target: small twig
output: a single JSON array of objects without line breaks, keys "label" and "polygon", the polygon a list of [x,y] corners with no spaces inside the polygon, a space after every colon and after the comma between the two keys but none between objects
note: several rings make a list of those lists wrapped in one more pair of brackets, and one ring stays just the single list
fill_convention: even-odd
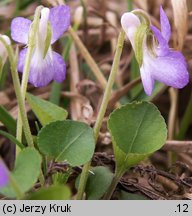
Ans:
[{"label": "small twig", "polygon": [[162,185],[166,188],[170,189],[168,190],[176,191],[180,188],[179,187],[175,182],[171,180],[166,177],[158,175],[156,177],[156,181]]},{"label": "small twig", "polygon": [[164,150],[171,151],[179,153],[192,153],[192,141],[181,141],[173,140],[169,140],[167,141],[166,142],[166,143],[163,148]]},{"label": "small twig", "polygon": [[180,155],[179,153],[179,157],[183,160],[182,161],[187,164],[191,172],[192,170],[192,163],[191,156],[187,155],[188,154],[181,153]]},{"label": "small twig", "polygon": [[128,93],[130,89],[131,89],[141,82],[141,78],[137,78],[139,79],[136,79],[130,82],[121,88],[117,90],[114,92],[113,93],[108,105],[108,109],[111,109],[117,101],[119,101],[121,98],[122,97]]}]

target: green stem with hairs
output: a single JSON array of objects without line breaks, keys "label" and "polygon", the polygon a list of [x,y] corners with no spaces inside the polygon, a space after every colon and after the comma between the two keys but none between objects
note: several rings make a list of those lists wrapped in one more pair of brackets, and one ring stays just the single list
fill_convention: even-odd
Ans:
[{"label": "green stem with hairs", "polygon": [[21,119],[24,127],[24,131],[26,138],[28,146],[34,147],[32,146],[34,146],[33,141],[33,140],[30,129],[29,125],[25,108],[24,100],[22,95],[21,92],[19,78],[17,68],[17,60],[16,60],[14,52],[11,46],[7,44],[5,40],[1,37],[0,36],[0,41],[3,43],[7,50],[11,67],[11,71],[14,87],[18,103],[19,109],[20,114],[21,112]]},{"label": "green stem with hairs", "polygon": [[[10,44],[9,46],[2,37],[0,37],[0,41],[3,43],[6,48],[8,54],[11,67],[11,71],[13,82],[14,87],[18,103],[21,120],[21,122],[23,125],[24,133],[29,147],[34,147],[33,138],[30,129],[26,111],[25,108],[24,98],[23,97],[21,91],[19,79],[17,68],[17,60],[15,57],[13,49]],[[45,180],[43,174],[42,170],[39,177],[39,178],[41,185],[44,185]],[[14,181],[12,181],[14,187]],[[17,192],[19,192],[18,190]],[[19,149],[20,151],[20,148]]]},{"label": "green stem with hairs", "polygon": [[[119,35],[118,40],[116,51],[111,71],[105,90],[103,98],[98,115],[95,126],[94,127],[94,133],[95,141],[97,141],[101,127],[104,116],[106,112],[107,107],[110,97],[117,72],[119,68],[120,57],[121,57],[123,47],[125,36],[125,34],[123,30],[122,30]],[[88,174],[90,169],[91,163],[91,161],[88,162],[88,163],[84,165],[80,179],[80,181],[77,195],[77,199],[79,200],[83,198],[83,196],[86,184],[88,178]]]},{"label": "green stem with hairs", "polygon": [[[27,88],[28,80],[29,76],[30,66],[32,56],[35,44],[35,40],[36,34],[38,30],[40,13],[42,8],[42,6],[39,6],[36,10],[33,23],[32,24],[29,34],[29,39],[27,52],[26,57],[23,74],[21,88],[21,92],[24,102],[25,100],[25,99]],[[16,138],[20,141],[22,140],[22,124],[21,113],[19,110],[18,115],[17,130],[16,134]]]}]

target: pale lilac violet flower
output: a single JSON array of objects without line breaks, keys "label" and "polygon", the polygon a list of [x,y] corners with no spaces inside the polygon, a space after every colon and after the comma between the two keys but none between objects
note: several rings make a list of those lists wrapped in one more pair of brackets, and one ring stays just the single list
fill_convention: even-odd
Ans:
[{"label": "pale lilac violet flower", "polygon": [[9,182],[9,172],[6,166],[0,157],[0,188],[5,187]]},{"label": "pale lilac violet flower", "polygon": [[[142,82],[145,90],[146,94],[150,96],[152,92],[154,85],[154,81],[156,80],[174,88],[182,88],[188,84],[189,80],[189,75],[184,57],[181,52],[175,51],[169,48],[168,44],[171,36],[171,29],[169,21],[164,11],[161,6],[160,11],[160,17],[161,31],[153,25],[148,26],[152,34],[153,33],[157,41],[153,37],[151,49],[148,47],[147,40],[147,34],[143,42],[143,47],[140,48],[143,49],[143,56],[142,63],[140,66],[140,70]],[[135,35],[137,30],[141,24],[140,19],[135,14],[131,12],[127,12],[122,15],[121,21],[122,27],[130,41],[135,52]]]},{"label": "pale lilac violet flower", "polygon": [[[43,8],[41,11],[41,15],[38,32],[36,36],[35,49],[34,47],[33,55],[31,60],[29,76],[29,82],[36,87],[42,87],[47,85],[50,81],[54,80],[57,82],[61,82],[65,79],[66,73],[66,65],[64,61],[62,56],[52,50],[51,46],[55,41],[59,39],[68,28],[70,24],[70,7],[62,5],[61,6],[57,6],[50,9],[48,8]],[[17,42],[27,45],[30,27],[32,22],[24,17],[18,17],[12,20],[11,27],[11,35],[13,39]],[[23,72],[27,50],[25,47],[19,54],[18,67],[19,72]],[[52,35],[48,50],[44,57],[45,43],[47,34],[48,24],[50,24]]]}]

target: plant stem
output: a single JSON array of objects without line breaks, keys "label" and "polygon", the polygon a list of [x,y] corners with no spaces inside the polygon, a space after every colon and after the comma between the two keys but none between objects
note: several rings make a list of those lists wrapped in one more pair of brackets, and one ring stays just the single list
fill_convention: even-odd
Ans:
[{"label": "plant stem", "polygon": [[[100,85],[103,90],[105,90],[107,83],[107,82],[105,77],[99,68],[95,61],[86,48],[80,39],[77,34],[73,29],[72,27],[69,27],[68,30],[74,42],[78,48],[88,65],[91,69],[95,76],[99,82]],[[115,105],[120,106],[120,104],[118,103]]]},{"label": "plant stem", "polygon": [[23,196],[23,194],[18,185],[14,178],[13,178],[11,174],[10,175],[10,183],[15,192],[17,196],[17,199],[21,199]]},{"label": "plant stem", "polygon": [[124,172],[122,171],[117,171],[115,174],[115,175],[111,183],[111,184],[103,198],[103,200],[110,200],[113,194],[113,192],[114,192],[117,185],[123,175]]},{"label": "plant stem", "polygon": [[91,161],[87,162],[83,167],[82,172],[80,176],[80,180],[78,190],[77,196],[77,200],[81,200],[83,199],[83,195],[85,190],[85,188],[89,174],[89,172],[91,165]]},{"label": "plant stem", "polygon": [[184,139],[186,133],[191,122],[192,118],[192,93],[191,96],[185,112],[180,125],[180,129],[178,134],[176,135],[176,139],[180,140]]},{"label": "plant stem", "polygon": [[[11,46],[7,45],[5,41],[0,36],[0,41],[4,44],[6,48],[8,53],[9,59],[11,66],[11,71],[14,87],[18,103],[19,109],[21,116],[21,121],[23,125],[24,131],[25,136],[27,141],[28,146],[33,147],[34,147],[33,138],[30,129],[26,112],[25,107],[23,96],[22,97],[21,91],[18,73],[17,68],[17,61],[15,61],[14,54],[14,52]],[[12,177],[12,183],[11,183],[17,193],[19,197],[21,195],[23,195],[17,190],[15,189],[19,189],[16,184],[16,183]],[[43,186],[45,181],[44,176],[42,171],[42,169],[39,178],[39,180],[42,186]],[[18,194],[20,193],[20,195]]]},{"label": "plant stem", "polygon": [[133,9],[133,0],[127,0],[128,6],[128,11],[132,11]]},{"label": "plant stem", "polygon": [[[39,6],[36,10],[34,20],[29,33],[29,39],[27,52],[26,57],[23,74],[21,87],[21,91],[23,99],[25,102],[25,98],[27,89],[28,77],[29,77],[30,65],[33,52],[35,43],[35,40],[37,29],[38,31],[40,13],[42,8],[42,6]],[[20,142],[22,139],[22,124],[21,113],[19,110],[18,115],[17,130],[16,137]]]},{"label": "plant stem", "polygon": [[41,186],[43,187],[45,183],[45,179],[42,169],[40,170],[39,181]]},{"label": "plant stem", "polygon": [[[121,31],[119,35],[116,52],[115,55],[109,78],[107,84],[104,94],[100,109],[98,115],[95,126],[94,127],[94,133],[95,141],[97,141],[99,133],[102,123],[107,107],[110,97],[112,90],[112,89],[119,66],[120,59],[123,47],[125,36],[125,35],[124,31]],[[77,195],[77,199],[82,199],[86,184],[88,176],[89,168],[90,170],[91,161],[88,162],[88,163],[84,165],[80,179],[79,187]]]},{"label": "plant stem", "polygon": [[98,115],[95,126],[94,127],[94,131],[95,139],[97,140],[102,123],[107,107],[110,97],[112,90],[113,85],[115,80],[116,74],[118,72],[120,59],[122,52],[124,41],[125,35],[124,31],[121,31],[119,35],[118,41],[117,43],[117,47],[113,63],[112,67],[108,81],[104,94],[100,109]]},{"label": "plant stem", "polygon": [[21,119],[24,127],[24,131],[26,138],[28,146],[34,147],[33,140],[30,129],[29,125],[25,108],[24,100],[22,95],[21,92],[19,78],[17,68],[17,62],[15,58],[14,52],[11,46],[9,45],[7,45],[6,41],[2,38],[0,36],[0,41],[3,43],[7,50],[11,67],[11,71],[14,87],[18,103],[20,114],[21,112]]},{"label": "plant stem", "polygon": [[57,105],[59,105],[60,101],[60,96],[62,87],[62,83],[58,83],[55,81],[53,81],[51,88],[51,92],[50,94],[49,101]]}]

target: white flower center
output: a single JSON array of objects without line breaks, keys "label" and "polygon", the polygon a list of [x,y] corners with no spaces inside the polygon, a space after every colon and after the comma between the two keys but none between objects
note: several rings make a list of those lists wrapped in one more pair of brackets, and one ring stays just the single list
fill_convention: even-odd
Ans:
[{"label": "white flower center", "polygon": [[43,8],[41,11],[41,17],[39,25],[39,39],[42,41],[40,42],[45,42],[46,37],[47,35],[48,21],[50,10],[49,8]]},{"label": "white flower center", "polygon": [[[38,57],[41,53],[43,59],[44,48],[45,50],[45,45],[47,34],[49,14],[50,12],[49,8],[43,8],[41,11],[41,17],[40,19],[38,32],[36,36],[36,45],[34,53],[35,52],[40,52],[38,55],[37,53]],[[51,49],[51,43],[49,46],[49,49]]]},{"label": "white flower center", "polygon": [[43,8],[41,11],[41,17],[40,19],[38,32],[36,36],[36,42],[34,51],[31,63],[37,70],[42,71],[42,70],[46,65],[48,62],[52,61],[53,58],[52,54],[51,45],[50,43],[49,47],[45,57],[44,55],[45,45],[46,41],[49,18],[49,14],[50,12],[49,8]]}]

